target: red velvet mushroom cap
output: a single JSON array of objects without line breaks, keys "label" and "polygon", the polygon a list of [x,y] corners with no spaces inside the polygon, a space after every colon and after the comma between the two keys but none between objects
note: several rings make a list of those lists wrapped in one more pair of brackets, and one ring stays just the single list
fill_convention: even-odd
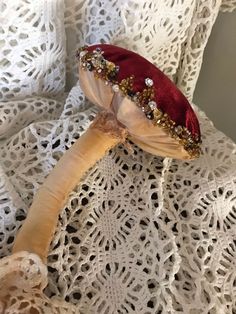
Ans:
[{"label": "red velvet mushroom cap", "polygon": [[94,103],[114,113],[119,121],[128,129],[131,140],[145,150],[154,154],[164,156],[182,159],[191,159],[199,156],[200,152],[200,144],[201,138],[198,120],[191,106],[186,98],[167,76],[149,61],[136,53],[117,46],[104,44],[99,44],[80,49],[80,82],[86,96]]}]

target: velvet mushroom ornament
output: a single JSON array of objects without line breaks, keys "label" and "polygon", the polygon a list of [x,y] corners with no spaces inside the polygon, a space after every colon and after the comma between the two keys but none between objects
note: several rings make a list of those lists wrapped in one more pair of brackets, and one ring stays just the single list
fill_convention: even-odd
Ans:
[{"label": "velvet mushroom ornament", "polygon": [[181,159],[192,159],[198,157],[200,153],[200,132],[198,120],[191,106],[186,98],[168,78],[158,68],[141,56],[133,52],[116,46],[103,44],[82,48],[80,52],[80,67],[79,76],[81,86],[85,94],[93,103],[112,114],[116,122],[126,130],[130,139],[144,150],[156,155]]},{"label": "velvet mushroom ornament", "polygon": [[111,45],[100,44],[80,49],[78,54],[79,64],[79,78],[81,86],[87,98],[102,109],[88,129],[72,146],[62,157],[47,178],[36,194],[25,221],[16,238],[13,248],[14,253],[25,251],[38,255],[45,264],[51,242],[57,223],[59,213],[66,201],[69,194],[89,169],[113,147],[118,144],[124,142],[128,138],[147,152],[160,156],[164,156],[186,160],[198,157],[200,153],[200,132],[198,120],[187,99],[167,77],[156,67],[144,58],[135,53],[119,47]]}]

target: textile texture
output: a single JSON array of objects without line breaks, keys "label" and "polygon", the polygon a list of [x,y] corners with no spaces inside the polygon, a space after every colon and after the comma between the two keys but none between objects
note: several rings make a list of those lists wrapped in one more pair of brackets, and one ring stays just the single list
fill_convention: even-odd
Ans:
[{"label": "textile texture", "polygon": [[[67,51],[67,68],[66,87],[70,92],[62,97],[54,97],[54,92],[62,91],[64,76],[53,70],[49,75],[60,78],[44,85],[49,88],[32,88],[39,80],[32,80],[32,86],[15,91],[12,84],[1,95],[5,101],[0,103],[0,297],[9,288],[10,294],[4,303],[0,298],[0,310],[4,313],[28,313],[30,308],[33,313],[67,313],[96,314],[131,313],[150,314],[155,313],[174,314],[178,313],[195,314],[236,314],[235,267],[236,249],[235,245],[236,201],[236,146],[232,141],[214,127],[211,121],[195,106],[202,133],[202,155],[198,160],[182,161],[154,156],[141,150],[138,146],[131,143],[132,153],[126,145],[120,145],[113,149],[88,172],[81,183],[70,194],[60,216],[48,259],[48,268],[33,254],[23,252],[10,256],[12,245],[17,231],[24,221],[28,209],[37,190],[63,153],[84,133],[96,115],[97,109],[86,100],[77,81],[76,49],[85,43],[110,42],[138,52],[160,68],[191,99],[200,68],[204,49],[221,5],[221,0],[196,1],[192,0],[181,1],[71,0],[65,0],[64,5],[50,11],[46,4],[60,2],[37,0],[34,4],[41,6],[42,19],[51,14],[64,17],[66,40],[62,47],[61,37],[54,36],[52,50]],[[57,63],[57,57],[51,55],[47,48],[40,59],[40,70],[46,62]],[[21,0],[22,17],[30,6],[31,0]],[[0,1],[2,8],[8,8],[17,1]],[[37,37],[38,46],[46,42],[44,37]],[[11,68],[11,80],[19,79]],[[6,287],[12,272],[15,279]],[[32,30],[44,27],[39,22]],[[9,26],[6,21],[7,28],[3,29],[5,35]],[[17,28],[16,35],[22,32]],[[235,5],[232,0],[230,9]],[[5,72],[1,70],[1,78]]]},{"label": "textile texture", "polygon": [[0,5],[0,100],[4,101],[16,97],[21,98],[34,94],[57,95],[63,91],[65,84],[65,42],[64,19],[64,0],[12,0],[14,1],[1,0]]}]

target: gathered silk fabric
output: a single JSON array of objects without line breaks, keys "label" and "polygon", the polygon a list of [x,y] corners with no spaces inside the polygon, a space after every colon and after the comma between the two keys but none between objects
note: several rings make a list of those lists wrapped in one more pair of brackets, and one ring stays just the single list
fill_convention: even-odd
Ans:
[{"label": "gathered silk fabric", "polygon": [[179,141],[173,139],[164,132],[161,128],[154,126],[150,120],[148,120],[132,101],[128,99],[118,95],[116,95],[113,102],[114,106],[119,102],[117,110],[117,118],[127,129],[130,135],[131,140],[145,151],[158,156],[171,157],[181,159],[188,159],[189,157],[187,153],[184,149],[178,142]]}]

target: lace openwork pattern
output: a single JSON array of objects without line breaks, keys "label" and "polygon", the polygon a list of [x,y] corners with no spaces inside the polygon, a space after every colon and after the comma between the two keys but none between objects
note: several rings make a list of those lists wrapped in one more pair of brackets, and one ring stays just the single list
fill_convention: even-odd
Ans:
[{"label": "lace openwork pattern", "polygon": [[[56,101],[53,97],[34,96],[18,99],[7,100],[9,93],[19,97],[25,94],[13,90],[3,91],[5,102],[0,105],[0,313],[42,313],[121,314],[130,313],[151,314],[155,313],[172,314],[229,314],[236,313],[235,267],[236,253],[235,241],[236,237],[236,145],[215,128],[205,115],[196,108],[200,120],[203,137],[203,155],[197,160],[185,162],[152,156],[132,144],[133,153],[123,144],[113,149],[89,171],[83,181],[70,193],[66,206],[62,209],[48,259],[48,270],[36,255],[23,252],[10,256],[13,241],[26,216],[27,211],[37,190],[63,153],[84,133],[96,115],[96,108],[86,101],[78,83],[66,97]],[[221,3],[220,1],[169,0],[161,1],[125,1],[65,0],[65,21],[68,50],[67,66],[69,71],[67,79],[68,87],[75,81],[76,66],[73,55],[78,45],[91,42],[110,41],[138,51],[164,70],[191,98],[200,67],[203,50]],[[47,17],[49,13],[60,16],[62,8],[57,7],[57,13],[44,9],[40,12]],[[34,1],[36,6],[48,3],[53,7],[59,1]],[[1,1],[5,10],[16,1]],[[21,0],[23,13],[30,0]],[[54,47],[61,45],[60,37],[55,39]],[[14,72],[12,80],[18,79]],[[235,4],[232,0],[230,8]],[[224,1],[224,7],[229,4]]]},{"label": "lace openwork pattern", "polygon": [[[153,156],[132,145],[134,152],[130,152],[122,145],[117,147],[93,167],[81,183],[71,192],[67,204],[61,213],[48,261],[48,285],[44,294],[40,293],[40,298],[47,298],[48,306],[54,306],[54,300],[59,299],[69,302],[72,309],[75,304],[77,313],[232,313],[236,310],[235,275],[235,207],[236,191],[235,187],[236,163],[235,145],[226,137],[214,128],[211,123],[203,114],[199,113],[203,135],[203,156],[198,160],[186,162],[164,159]],[[85,131],[96,113],[94,108],[83,104],[81,91],[78,86],[73,88],[67,99],[64,109],[57,119],[44,121],[35,121],[28,126],[24,126],[2,142],[0,153],[1,157],[1,256],[9,255],[16,232],[24,219],[28,208],[37,189],[63,152]],[[66,313],[65,309],[61,307],[61,313]]]},{"label": "lace openwork pattern", "polygon": [[42,291],[47,284],[47,269],[42,263],[37,255],[26,253],[28,252],[21,252],[9,257],[3,258],[0,262],[0,276],[1,280],[0,289],[1,287],[0,296],[0,309],[1,313],[9,314],[16,313],[29,313],[34,314],[59,313],[60,311],[63,313],[70,311],[70,313],[75,313],[75,307],[59,301],[55,299],[53,300],[49,300]]},{"label": "lace openwork pattern", "polygon": [[231,12],[236,9],[236,0],[222,0],[221,9],[224,12]]},{"label": "lace openwork pattern", "polygon": [[27,95],[38,94],[49,94],[54,95],[59,93],[63,90],[65,83],[64,72],[65,74],[65,63],[64,65],[65,52],[64,19],[63,20],[64,10],[64,0],[16,0],[12,1],[2,0],[0,2],[0,96],[0,100],[4,100],[16,97],[23,97]]}]

